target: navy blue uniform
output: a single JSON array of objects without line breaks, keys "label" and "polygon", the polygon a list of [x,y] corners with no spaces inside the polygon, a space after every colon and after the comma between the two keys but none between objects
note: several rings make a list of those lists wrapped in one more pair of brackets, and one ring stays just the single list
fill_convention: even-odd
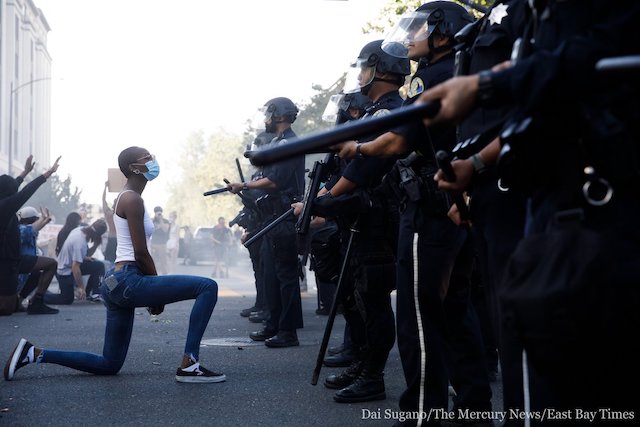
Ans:
[{"label": "navy blue uniform", "polygon": [[[400,221],[397,262],[397,321],[398,341],[407,387],[400,399],[400,411],[412,411],[448,408],[447,386],[450,381],[458,393],[455,406],[485,410],[490,408],[491,391],[488,384],[480,332],[475,312],[467,302],[472,254],[465,230],[455,225],[447,216],[449,205],[446,194],[434,188],[432,177],[436,170],[435,152],[439,150],[451,150],[456,142],[454,125],[441,125],[428,130],[419,122],[398,127],[392,131],[405,137],[413,149],[421,154],[411,167],[423,178],[423,186],[428,188],[420,201],[408,200],[401,214]],[[408,104],[414,102],[423,91],[452,77],[455,56],[451,53],[430,64],[422,59],[410,84]],[[417,251],[418,264],[414,268],[414,244]],[[450,304],[444,300],[450,293]],[[419,238],[414,243],[416,232]],[[451,348],[451,359],[447,356]]]},{"label": "navy blue uniform", "polygon": [[[338,222],[341,226],[342,242],[342,252],[345,253],[351,226],[357,217],[357,231],[354,237],[348,267],[344,279],[344,315],[349,327],[353,347],[367,374],[374,375],[382,375],[390,351],[395,341],[394,317],[389,293],[395,288],[395,240],[389,233],[395,233],[395,222],[389,212],[389,201],[379,197],[374,190],[381,182],[384,176],[393,166],[394,160],[368,157],[351,159],[341,175],[358,186],[354,192],[364,192],[370,195],[372,203],[366,210],[350,215],[341,215]],[[364,117],[379,116],[402,105],[402,99],[396,90],[383,95],[366,110]],[[379,135],[368,135],[360,140],[365,141],[374,139]]]},{"label": "navy blue uniform", "polygon": [[[478,287],[474,301],[479,313],[488,312],[485,318],[490,319],[491,326],[483,328],[483,337],[488,350],[487,357],[492,359],[490,369],[497,368],[496,348],[500,348],[501,375],[503,384],[504,408],[523,408],[521,346],[510,341],[511,334],[500,326],[500,320],[498,299],[500,292],[499,286],[506,262],[523,236],[525,216],[525,197],[517,190],[509,191],[499,187],[497,167],[490,166],[474,177],[473,186],[470,191],[471,199],[470,209],[473,239],[483,286]],[[518,0],[496,2],[492,11],[483,17],[479,32],[471,46],[468,74],[474,74],[510,59],[513,44],[525,28],[530,12],[525,1]],[[462,141],[501,126],[510,115],[512,108],[509,104],[490,108],[478,108],[458,126],[458,139]]]},{"label": "navy blue uniform", "polygon": [[[487,96],[486,102],[514,104],[517,118],[532,117],[532,122],[518,143],[510,142],[514,151],[513,175],[530,197],[530,214],[527,220],[527,238],[521,242],[506,269],[502,308],[506,318],[514,327],[527,355],[531,410],[580,408],[593,410],[608,408],[638,411],[638,401],[633,393],[611,393],[638,382],[640,375],[638,346],[630,339],[640,328],[640,262],[640,226],[637,220],[640,214],[640,168],[637,161],[640,148],[638,83],[618,77],[611,79],[596,72],[595,65],[599,58],[640,53],[635,35],[640,16],[640,5],[635,1],[570,1],[537,2],[539,19],[535,27],[535,52],[512,68],[495,74],[493,80],[493,96]],[[590,181],[583,171],[586,166],[592,166],[598,175],[607,180],[614,192],[610,201],[600,206],[592,205],[583,192],[583,186]],[[596,423],[607,425],[613,422],[597,414]]]},{"label": "navy blue uniform", "polygon": [[[295,227],[295,222],[293,218],[282,223],[264,236],[261,250],[262,266],[265,288],[265,293],[270,317],[265,328],[272,331],[287,330],[294,330],[303,327],[299,278],[299,271]],[[264,218],[265,224],[270,222],[290,208],[290,204],[295,200],[301,200],[304,192],[304,157],[300,156],[264,167],[262,175],[276,184],[277,190],[267,190],[268,197],[271,199]],[[284,139],[291,139],[297,135],[289,128],[274,142],[279,143]]]}]

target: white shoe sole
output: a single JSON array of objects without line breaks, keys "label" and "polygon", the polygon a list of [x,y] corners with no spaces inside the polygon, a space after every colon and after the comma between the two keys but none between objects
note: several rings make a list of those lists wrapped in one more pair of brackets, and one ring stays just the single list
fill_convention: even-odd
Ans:
[{"label": "white shoe sole", "polygon": [[16,347],[13,353],[8,365],[8,369],[5,368],[5,378],[7,381],[12,380],[15,373],[15,367],[17,366],[19,358],[27,342],[27,339],[22,338]]},{"label": "white shoe sole", "polygon": [[213,377],[197,376],[180,376],[176,375],[176,381],[183,383],[218,383],[226,381],[226,375],[217,376]]}]

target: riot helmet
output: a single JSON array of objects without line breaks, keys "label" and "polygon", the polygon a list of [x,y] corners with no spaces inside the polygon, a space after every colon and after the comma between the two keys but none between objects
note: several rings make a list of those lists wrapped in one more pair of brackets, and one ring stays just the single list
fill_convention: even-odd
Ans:
[{"label": "riot helmet", "polygon": [[257,116],[262,118],[257,120],[254,117],[254,122],[259,121],[263,122],[266,132],[271,133],[276,133],[276,123],[281,123],[285,122],[291,124],[295,122],[299,111],[295,104],[288,98],[284,97],[277,97],[266,102],[263,107],[259,108]]},{"label": "riot helmet", "polygon": [[[398,22],[385,38],[381,48],[390,55],[402,58],[407,58],[409,53],[408,46],[419,41],[428,40],[430,53],[437,53],[451,49],[454,43],[454,35],[468,24],[474,22],[474,19],[466,9],[453,1],[438,0],[428,2],[420,6],[413,12],[409,12],[402,15]],[[437,49],[433,44],[433,36],[435,34],[450,38],[450,43]]]},{"label": "riot helmet", "polygon": [[333,123],[340,124],[347,121],[359,119],[363,116],[366,109],[372,102],[370,98],[360,93],[350,93],[346,94],[342,93],[340,94],[332,95],[323,113],[322,117],[323,121]]},{"label": "riot helmet", "polygon": [[297,117],[299,110],[293,102],[289,98],[283,97],[279,97],[270,100],[265,103],[263,109],[265,121],[272,120],[276,122],[283,122],[294,123]]},{"label": "riot helmet", "polygon": [[[391,82],[400,86],[404,83],[404,79],[406,75],[410,74],[410,63],[408,59],[396,57],[388,54],[382,48],[382,44],[383,40],[377,40],[369,43],[363,47],[355,63],[352,64],[345,81],[345,86],[343,91],[345,94],[361,92],[362,94],[367,95],[371,85],[375,80]],[[391,80],[376,78],[376,73],[387,73],[395,75],[395,78]]]}]

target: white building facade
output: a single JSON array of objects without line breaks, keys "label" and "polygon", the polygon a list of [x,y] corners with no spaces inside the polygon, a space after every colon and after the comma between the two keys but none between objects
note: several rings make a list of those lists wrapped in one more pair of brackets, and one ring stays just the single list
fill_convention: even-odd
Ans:
[{"label": "white building facade", "polygon": [[37,8],[32,0],[0,0],[0,174],[18,175],[22,170],[27,157],[32,153],[40,168],[50,164],[51,94],[51,58],[47,49],[47,36],[50,28],[41,10]]}]

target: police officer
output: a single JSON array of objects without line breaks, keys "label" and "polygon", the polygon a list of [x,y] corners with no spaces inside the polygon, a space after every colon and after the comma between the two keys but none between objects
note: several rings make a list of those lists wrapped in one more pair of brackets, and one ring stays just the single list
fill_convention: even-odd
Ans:
[{"label": "police officer", "polygon": [[[497,365],[496,348],[500,348],[500,359],[503,387],[503,402],[505,408],[523,408],[521,346],[509,339],[513,335],[501,328],[498,301],[500,291],[499,287],[506,262],[524,233],[525,198],[519,191],[509,191],[499,179],[496,166],[480,165],[476,153],[495,137],[512,110],[509,105],[492,108],[478,108],[458,126],[458,138],[468,149],[453,153],[458,157],[473,157],[477,168],[474,184],[470,189],[470,218],[473,225],[472,232],[483,286],[477,287],[476,307],[488,307],[486,322],[492,324],[482,330],[488,352],[487,357],[491,357],[489,369],[493,370]],[[519,0],[495,1],[490,10],[478,21],[460,32],[456,37],[466,44],[458,54],[458,64],[469,64],[456,70],[458,75],[474,74],[510,59],[513,44],[521,35],[526,25],[529,13],[527,4]]]},{"label": "police officer", "polygon": [[[337,181],[326,184],[323,195],[316,200],[317,213],[325,217],[335,217],[341,230],[343,255],[346,259],[347,265],[343,282],[346,289],[341,293],[344,315],[349,327],[356,360],[343,372],[326,378],[325,387],[339,389],[333,397],[338,402],[360,402],[385,398],[384,369],[388,355],[395,341],[394,317],[389,294],[395,287],[395,237],[398,222],[393,220],[397,209],[378,189],[383,177],[393,166],[393,160],[376,158],[355,158],[348,163]],[[382,116],[403,104],[398,91],[410,71],[409,59],[392,57],[381,49],[382,40],[376,40],[365,45],[347,76],[344,92],[350,93],[359,92],[371,98],[372,103],[365,111],[364,117]],[[365,139],[373,139],[376,135],[369,135]]]},{"label": "police officer", "polygon": [[[329,259],[321,265],[329,266],[332,270],[327,274],[316,276],[320,298],[327,313],[334,296],[340,267],[340,263],[334,261],[335,256],[339,258],[339,251],[334,250],[333,243],[336,239],[336,244],[339,248],[339,232],[334,220],[328,220],[324,226],[317,228],[312,237],[311,254],[314,259],[314,247],[319,248],[317,252],[326,254]],[[328,104],[323,113],[323,120],[332,122],[338,125],[362,118],[367,110],[372,104],[371,98],[361,93],[358,88],[357,92],[339,94],[331,96]],[[339,346],[327,349],[329,354],[323,362],[326,367],[349,367],[353,361],[354,355],[348,321],[344,324],[343,343]],[[340,177],[340,171],[346,167],[344,161],[340,161],[339,170],[332,175]],[[332,284],[322,279],[328,275],[333,277]],[[325,236],[324,241],[317,241],[316,236],[320,237]],[[334,228],[336,232],[334,240],[334,234],[328,234],[327,229],[333,233]],[[331,288],[331,293],[325,290]]]},{"label": "police officer", "polygon": [[[260,244],[249,245],[248,251],[254,272],[254,277],[256,289],[256,299],[254,304],[251,308],[243,309],[240,313],[242,317],[248,317],[251,322],[260,323],[268,318],[268,314],[260,254]],[[255,204],[255,200],[264,195],[264,191],[256,189],[257,190],[246,190],[242,192],[242,197],[243,207],[237,218],[237,224],[245,229],[240,242],[243,243],[249,239],[262,228],[258,218],[257,208]],[[270,143],[277,135],[263,131],[257,135],[251,148],[258,149]],[[254,181],[262,178],[262,168],[258,168],[252,175],[250,180]]]},{"label": "police officer", "polygon": [[348,121],[360,119],[364,115],[365,111],[372,103],[369,97],[361,93],[339,93],[341,94],[332,95],[322,115],[323,121],[332,123],[338,125],[348,122]]},{"label": "police officer", "polygon": [[[640,5],[633,1],[610,2],[550,1],[533,2],[526,40],[536,40],[529,55],[502,66],[465,77],[455,78],[425,93],[420,100],[440,100],[442,107],[436,119],[424,121],[429,126],[466,117],[477,105],[513,105],[514,113],[498,139],[482,149],[476,162],[499,165],[501,175],[528,197],[527,237],[521,241],[505,271],[501,308],[506,323],[511,323],[523,345],[528,387],[526,394],[531,411],[568,411],[572,416],[590,409],[596,417],[574,421],[578,424],[611,424],[610,412],[637,411],[637,398],[611,392],[639,382],[638,346],[628,339],[640,328],[638,308],[640,301],[640,266],[636,261],[640,255],[638,215],[640,131],[638,120],[638,89],[623,78],[610,79],[594,70],[596,62],[603,57],[638,54],[637,42],[630,37],[640,17]],[[463,189],[474,176],[473,159],[453,162],[459,182],[447,183],[437,174],[441,188]]]},{"label": "police officer", "polygon": [[[262,330],[250,334],[251,340],[264,341],[266,346],[275,348],[295,346],[299,345],[296,330],[303,327],[295,228],[295,220],[292,218],[281,223],[261,239],[261,257],[269,315],[266,325]],[[287,210],[293,201],[301,199],[304,192],[304,156],[264,167],[262,178],[244,183],[232,183],[227,186],[234,194],[244,190],[263,189],[267,194],[256,201],[264,223],[269,223]],[[281,144],[296,136],[291,127],[297,117],[298,109],[289,98],[279,97],[268,101],[263,108],[265,128],[267,132],[277,134],[272,144]]]},{"label": "police officer", "polygon": [[[475,312],[468,299],[472,254],[465,230],[456,226],[446,217],[449,206],[448,197],[433,186],[433,175],[437,169],[434,155],[437,150],[451,150],[456,142],[454,126],[442,126],[428,131],[419,122],[394,129],[370,142],[361,144],[347,143],[341,147],[341,156],[366,155],[394,155],[416,150],[400,163],[400,183],[406,194],[400,221],[398,252],[397,330],[398,341],[407,387],[400,399],[400,410],[423,414],[432,409],[448,409],[447,387],[450,380],[458,394],[454,402],[456,407],[490,410],[491,391],[489,387],[480,333]],[[423,91],[451,77],[454,65],[453,36],[473,19],[463,7],[448,1],[436,1],[423,4],[414,12],[404,15],[386,39],[383,48],[391,54],[419,60],[418,69],[411,80],[406,103],[413,103]],[[413,419],[398,424],[403,425],[423,424],[428,420]],[[413,269],[414,245],[417,249],[418,265]],[[448,358],[447,345],[451,350],[452,358]]]}]

